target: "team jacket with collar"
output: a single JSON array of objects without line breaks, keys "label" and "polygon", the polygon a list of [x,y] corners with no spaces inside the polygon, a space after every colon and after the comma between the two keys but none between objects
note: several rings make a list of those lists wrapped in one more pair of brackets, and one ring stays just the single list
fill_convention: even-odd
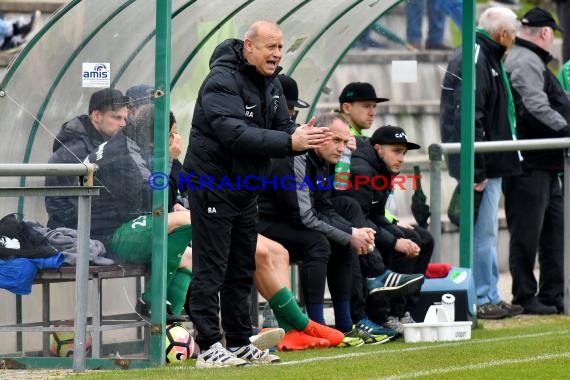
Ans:
[{"label": "team jacket with collar", "polygon": [[[475,94],[475,141],[489,141],[514,140],[508,116],[508,105],[507,90],[501,75],[501,61],[506,48],[477,32],[476,37],[475,64],[476,73]],[[453,53],[441,86],[440,117],[442,142],[460,142],[461,114],[460,108],[462,75],[461,68],[462,57],[460,48]],[[495,178],[518,174],[520,170],[520,161],[517,151],[479,154],[475,154],[475,182],[480,182],[487,178]],[[459,180],[459,154],[448,156],[449,174]]]},{"label": "team jacket with collar", "polygon": [[85,159],[84,163],[93,163],[97,165],[96,184],[103,187],[98,197],[94,197],[92,201],[91,222],[91,237],[107,244],[115,232],[122,224],[134,219],[141,215],[148,215],[151,211],[152,190],[147,180],[151,174],[151,168],[136,142],[127,136],[127,130],[123,129],[98,147]]},{"label": "team jacket with collar", "polygon": [[[505,60],[505,66],[511,82],[517,114],[517,134],[520,139],[530,139],[564,137],[570,136],[570,102],[564,90],[557,79],[547,66],[552,57],[549,53],[531,42],[517,38],[515,41],[515,45]],[[528,169],[539,169],[557,171],[561,171],[563,167],[563,150],[550,150],[523,151],[523,168]]]},{"label": "team jacket with collar", "polygon": [[263,231],[266,224],[276,221],[287,223],[297,228],[305,228],[318,231],[324,234],[331,240],[344,245],[349,245],[352,232],[352,224],[341,216],[335,211],[330,199],[332,195],[332,179],[329,165],[321,160],[313,150],[308,153],[298,156],[272,160],[272,167],[270,179],[275,179],[275,185],[267,183],[258,200],[260,219],[259,230]]},{"label": "team jacket with collar", "polygon": [[[362,137],[356,138],[357,146],[357,150],[352,153],[351,162],[351,178],[355,178],[355,176],[364,176],[372,180],[369,183],[361,184],[356,189],[354,181],[348,190],[343,191],[349,196],[355,199],[361,207],[366,218],[372,222],[377,226],[375,241],[380,250],[393,250],[395,246],[397,239],[404,237],[396,225],[385,218],[385,208],[392,186],[392,175],[371,145],[368,138]],[[374,186],[371,184],[374,180]]]},{"label": "team jacket with collar", "polygon": [[[270,77],[263,76],[243,58],[243,40],[230,39],[225,41],[216,48],[210,61],[211,70],[200,88],[194,111],[189,143],[183,166],[186,175],[196,173],[191,178],[192,183],[198,184],[200,176],[213,178],[213,187],[217,188],[221,181],[228,180],[230,184],[236,185],[247,176],[257,177],[259,181],[252,180],[247,182],[252,188],[259,184],[262,176],[268,173],[270,157],[284,157],[293,154],[291,136],[297,125],[288,117],[287,106],[280,83],[276,77],[280,68]],[[216,193],[222,197],[236,199],[255,196],[257,192],[233,186],[233,191],[225,187]]]}]

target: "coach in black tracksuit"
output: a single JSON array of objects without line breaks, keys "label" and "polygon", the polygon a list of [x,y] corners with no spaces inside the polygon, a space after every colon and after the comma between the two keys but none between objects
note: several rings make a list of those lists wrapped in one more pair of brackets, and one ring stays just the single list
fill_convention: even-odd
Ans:
[{"label": "coach in black tracksuit", "polygon": [[[375,242],[381,253],[388,268],[401,273],[424,273],[430,260],[433,251],[434,243],[432,236],[428,231],[418,226],[413,226],[413,230],[398,225],[396,219],[391,221],[386,218],[385,213],[386,204],[393,187],[392,183],[393,177],[398,172],[391,172],[375,147],[376,144],[389,145],[400,144],[408,149],[419,149],[418,145],[407,141],[405,133],[400,127],[384,126],[375,131],[372,138],[357,138],[357,149],[353,154],[351,160],[351,176],[363,176],[371,179],[375,177],[383,179],[374,180],[374,186],[370,183],[360,184],[357,189],[354,185],[345,191],[340,192],[353,198],[359,203],[366,218],[372,222],[376,231]],[[400,319],[406,311],[412,311],[417,297],[397,297],[390,300],[390,315]],[[362,318],[364,314],[364,308],[362,302],[362,296],[357,292],[361,289],[353,288],[353,293],[351,297],[351,309],[354,318]],[[407,255],[408,247],[415,244],[420,247],[418,256],[411,256]],[[376,319],[381,317],[369,312],[371,318]],[[357,278],[361,273],[356,273],[353,267],[353,277]],[[411,179],[404,184],[412,187]],[[354,285],[359,285],[357,280]]]},{"label": "coach in black tracksuit", "polygon": [[[270,157],[284,157],[306,149],[324,140],[324,132],[296,126],[289,118],[285,99],[279,81],[275,78],[280,69],[277,65],[281,59],[282,33],[275,24],[262,21],[252,24],[244,41],[230,38],[217,46],[210,60],[211,71],[201,86],[195,106],[189,143],[183,167],[187,177],[185,184],[189,199],[193,228],[193,277],[190,304],[191,313],[198,332],[197,341],[203,352],[221,340],[218,312],[218,291],[222,295],[220,300],[222,323],[228,348],[248,346],[251,333],[248,298],[251,291],[257,235],[257,187],[268,168]],[[211,186],[200,186],[200,178],[211,180]],[[243,179],[251,175],[245,187]]]}]

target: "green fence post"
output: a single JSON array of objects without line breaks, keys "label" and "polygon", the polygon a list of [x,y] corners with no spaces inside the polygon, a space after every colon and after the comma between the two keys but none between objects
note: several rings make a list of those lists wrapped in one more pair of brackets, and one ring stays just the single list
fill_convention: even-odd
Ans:
[{"label": "green fence post", "polygon": [[[168,173],[168,134],[170,98],[171,33],[171,0],[156,0],[156,35],[155,68],[155,89],[163,93],[155,95],[154,134],[154,159],[153,172]],[[165,306],[166,292],[166,263],[167,213],[168,192],[163,190],[154,190],[152,202],[153,235],[152,250],[152,274],[151,281],[152,295],[151,306],[152,310],[151,317],[150,358],[151,363],[156,366],[165,364],[165,323],[166,310]]]}]

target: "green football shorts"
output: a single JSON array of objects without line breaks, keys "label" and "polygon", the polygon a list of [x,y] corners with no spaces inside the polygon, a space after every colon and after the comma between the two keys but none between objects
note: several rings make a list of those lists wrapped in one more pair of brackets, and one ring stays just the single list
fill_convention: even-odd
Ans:
[{"label": "green football shorts", "polygon": [[[110,245],[111,249],[119,256],[128,262],[132,262],[150,264],[152,255],[152,217],[149,215],[142,215],[124,224],[115,231],[111,240]],[[192,239],[192,225],[184,225],[177,228],[167,236],[168,247],[167,254],[167,266],[170,271],[177,269],[181,258],[186,248]]]}]

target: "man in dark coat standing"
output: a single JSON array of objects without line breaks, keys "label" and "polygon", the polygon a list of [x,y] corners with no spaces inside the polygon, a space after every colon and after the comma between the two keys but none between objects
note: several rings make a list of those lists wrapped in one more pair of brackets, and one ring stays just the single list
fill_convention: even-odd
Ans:
[{"label": "man in dark coat standing", "polygon": [[[514,106],[508,80],[501,61],[507,49],[512,46],[518,25],[517,16],[512,10],[502,7],[491,7],[484,11],[479,19],[479,26],[476,31],[475,62],[476,77],[475,96],[475,141],[499,141],[516,139]],[[477,295],[477,317],[483,319],[497,319],[520,314],[523,309],[519,306],[513,306],[501,300],[498,290],[498,262],[497,258],[498,214],[502,178],[518,174],[520,170],[520,154],[516,152],[501,152],[495,153],[475,154],[475,162],[474,189],[476,198],[481,198],[478,209],[475,213],[473,233],[473,270]],[[442,84],[441,105],[441,129],[443,142],[460,142],[461,88],[461,52],[459,48],[451,58]],[[459,155],[450,155],[448,161],[450,175],[459,180]]]},{"label": "man in dark coat standing", "polygon": [[[276,356],[259,350],[250,344],[251,327],[248,298],[251,292],[257,234],[257,197],[263,178],[267,173],[271,157],[285,157],[310,148],[324,142],[327,130],[311,128],[314,121],[297,127],[287,114],[287,104],[276,76],[281,69],[278,65],[282,56],[283,34],[276,24],[266,21],[252,23],[243,40],[229,39],[217,46],[210,60],[210,72],[200,88],[194,112],[189,144],[183,166],[186,176],[183,182],[187,189],[193,226],[193,266],[194,274],[190,303],[191,313],[198,333],[196,341],[202,350],[196,364],[198,368],[245,365],[249,362],[274,362],[280,360]],[[222,325],[228,349],[222,348],[218,312],[221,306]]]},{"label": "man in dark coat standing", "polygon": [[[559,175],[563,170],[563,149],[523,151],[523,174],[505,180],[503,184],[505,199],[505,211],[510,234],[509,264],[513,282],[512,288],[513,302],[521,305],[527,314],[552,314],[563,311],[564,283],[563,269],[564,265],[563,254],[563,196]],[[521,18],[522,27],[517,36],[514,47],[504,62],[511,81],[517,116],[517,134],[520,139],[538,139],[570,136],[570,101],[556,78],[547,65],[551,58],[550,52],[554,38],[554,31],[560,28],[548,12],[540,8],[533,8]],[[540,277],[538,285],[534,274],[537,251],[540,270]]]}]

